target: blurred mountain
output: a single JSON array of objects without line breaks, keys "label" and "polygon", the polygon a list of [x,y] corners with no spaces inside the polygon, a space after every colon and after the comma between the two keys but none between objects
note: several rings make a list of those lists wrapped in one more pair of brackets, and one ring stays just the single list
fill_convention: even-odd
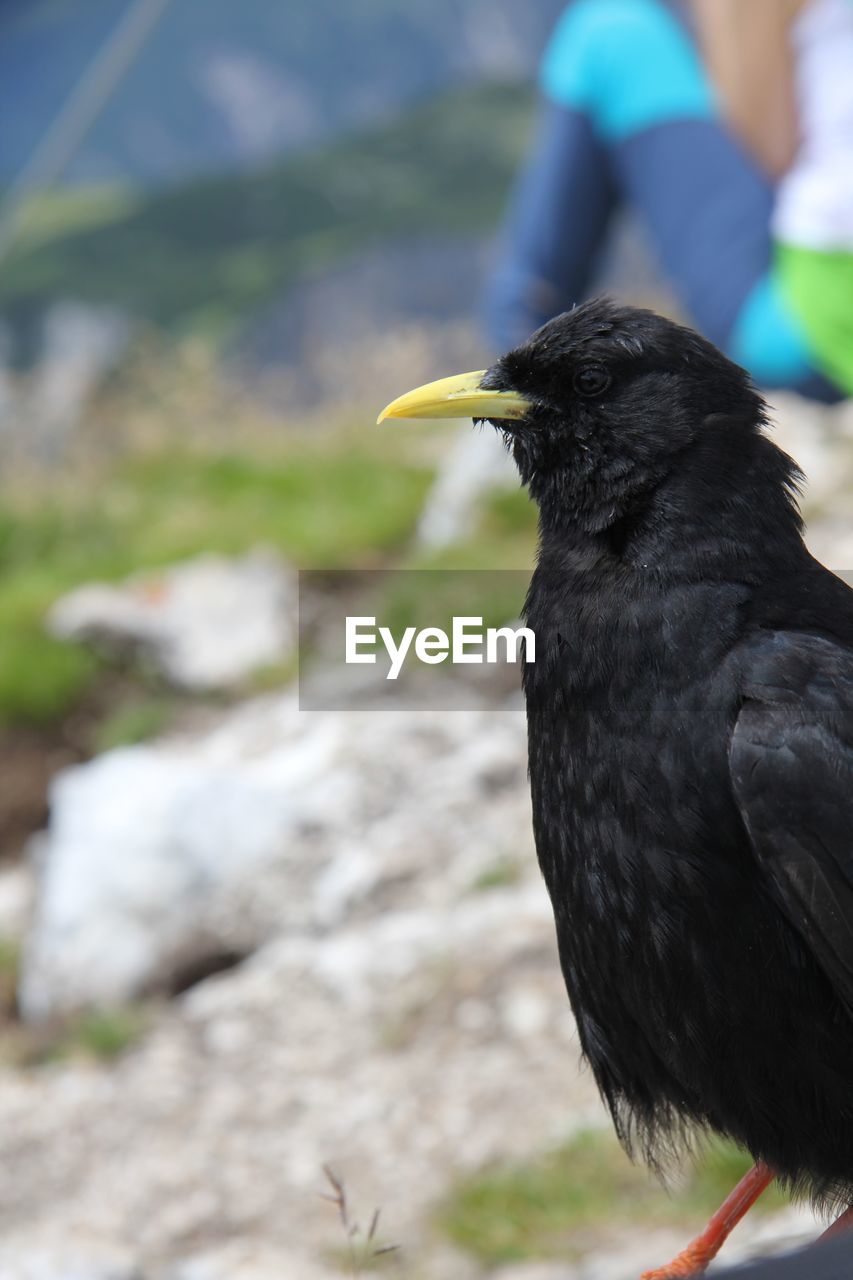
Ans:
[{"label": "blurred mountain", "polygon": [[[472,306],[477,284],[448,290],[443,251],[451,253],[451,276],[464,264],[466,281],[474,274],[467,260],[494,227],[512,175],[522,154],[531,116],[531,90],[514,85],[482,84],[448,92],[374,127],[298,152],[250,172],[195,179],[165,190],[129,191],[108,186],[60,190],[42,200],[0,273],[0,309],[18,349],[16,363],[29,364],[28,333],[39,347],[46,314],[63,298],[95,308],[118,306],[138,323],[177,333],[203,334],[216,340],[231,339],[252,316],[264,331],[263,309],[296,289],[341,271],[343,263],[390,253],[411,313],[456,314]],[[358,327],[367,301],[359,273],[345,272],[350,284],[346,321]],[[408,254],[403,245],[426,237],[434,251]],[[343,322],[340,316],[330,318],[330,332]]]},{"label": "blurred mountain", "polygon": [[[252,167],[268,157],[301,148],[314,148],[337,136],[387,120],[418,99],[482,81],[529,79],[562,0],[443,0],[239,0],[171,0],[139,55],[71,163],[66,176],[76,182],[168,183],[201,173]],[[129,9],[133,0],[4,0],[0,4],[0,110],[5,125],[0,140],[0,181],[15,176],[110,32]]]},{"label": "blurred mountain", "polygon": [[[13,370],[34,371],[31,417],[45,420],[45,439],[60,439],[91,391],[138,331],[209,340],[248,383],[285,374],[287,401],[324,403],[338,383],[342,360],[371,387],[373,335],[414,334],[427,367],[471,341],[494,230],[530,133],[536,62],[563,0],[378,0],[169,0],[141,50],[73,157],[60,184],[32,199],[0,271],[0,433],[16,403],[6,387]],[[142,0],[0,0],[0,186],[13,179],[111,34]]]}]

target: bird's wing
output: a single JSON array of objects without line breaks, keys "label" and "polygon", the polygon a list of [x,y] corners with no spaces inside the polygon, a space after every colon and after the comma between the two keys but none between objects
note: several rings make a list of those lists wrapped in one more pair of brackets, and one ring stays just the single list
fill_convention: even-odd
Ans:
[{"label": "bird's wing", "polygon": [[730,745],[730,768],[736,799],[759,861],[775,885],[781,905],[830,978],[838,995],[853,1014],[853,651],[812,634],[772,633],[755,649],[747,668],[743,701]]}]

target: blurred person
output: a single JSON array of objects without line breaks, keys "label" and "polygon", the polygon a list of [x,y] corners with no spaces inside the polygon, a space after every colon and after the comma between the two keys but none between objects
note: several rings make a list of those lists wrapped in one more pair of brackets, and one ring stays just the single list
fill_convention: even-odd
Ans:
[{"label": "blurred person", "polygon": [[[766,387],[793,390],[814,401],[833,404],[853,394],[853,0],[574,0],[566,8],[542,60],[542,101],[536,139],[510,205],[499,261],[486,300],[488,338],[495,351],[511,350],[548,319],[588,296],[615,211],[628,205],[644,224],[665,275],[692,322]],[[430,546],[446,545],[470,532],[482,492],[495,484],[514,483],[512,470],[488,436],[465,434],[448,457],[420,520],[419,539]]]},{"label": "blurred person", "polygon": [[590,286],[612,214],[621,205],[633,207],[644,224],[665,275],[694,324],[765,386],[789,389],[830,404],[853,394],[853,0],[572,0],[557,26],[541,66],[542,110],[535,144],[512,201],[500,261],[488,298],[488,333],[497,351],[512,348],[546,320],[584,298]]}]

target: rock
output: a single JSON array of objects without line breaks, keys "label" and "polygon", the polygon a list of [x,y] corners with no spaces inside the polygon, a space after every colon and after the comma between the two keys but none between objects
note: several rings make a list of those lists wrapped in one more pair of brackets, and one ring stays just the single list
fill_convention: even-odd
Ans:
[{"label": "rock", "polygon": [[823,521],[835,517],[842,520],[848,515],[850,486],[853,482],[853,401],[827,406],[807,401],[790,392],[770,392],[767,397],[771,407],[770,438],[796,461],[805,478],[803,486],[803,510],[807,520],[807,534],[821,539]]},{"label": "rock", "polygon": [[158,1269],[156,1280],[282,1280],[286,1277],[296,1280],[341,1280],[346,1273],[331,1261],[326,1265],[302,1253],[292,1246],[271,1248],[250,1239],[212,1248],[196,1254],[162,1271]]},{"label": "rock", "polygon": [[0,871],[0,945],[14,943],[22,939],[27,930],[32,910],[33,888],[33,879],[29,868],[21,864],[5,866]]},{"label": "rock", "polygon": [[[589,1073],[577,1071],[578,1044],[557,964],[550,908],[532,858],[522,883],[484,893],[452,891],[440,896],[434,881],[457,877],[436,829],[431,860],[402,890],[387,882],[354,917],[326,932],[294,925],[238,967],[197,985],[168,1007],[145,1040],[112,1065],[61,1064],[28,1077],[4,1073],[0,1093],[0,1227],[7,1256],[27,1256],[40,1241],[68,1241],[68,1257],[82,1229],[106,1247],[128,1251],[145,1280],[271,1280],[277,1274],[300,1280],[331,1280],[341,1275],[344,1238],[334,1207],[320,1199],[325,1163],[344,1179],[352,1217],[364,1229],[378,1206],[382,1241],[402,1246],[399,1273],[441,1280],[503,1280],[503,1275],[457,1253],[436,1237],[431,1218],[456,1177],[494,1161],[530,1160],[558,1145],[577,1129],[607,1125]],[[612,1221],[595,1237],[585,1234],[587,1257],[563,1273],[584,1280],[619,1280],[672,1255],[690,1232],[669,1230],[658,1235]],[[508,1030],[504,1011],[530,1005],[532,994],[547,1016],[519,1018]],[[755,1245],[759,1226],[748,1221],[738,1230],[739,1243]],[[793,1225],[797,1233],[816,1229],[806,1214]],[[761,1219],[762,1240],[774,1239],[773,1223]]]},{"label": "rock", "polygon": [[[0,1094],[0,1231],[23,1251],[37,1233],[71,1241],[79,1223],[102,1240],[129,1248],[146,1280],[266,1280],[277,1274],[332,1280],[345,1239],[333,1208],[319,1199],[326,1161],[345,1177],[355,1217],[364,1227],[380,1206],[382,1241],[402,1244],[405,1269],[425,1254],[419,1221],[456,1169],[538,1149],[560,1139],[569,1099],[593,1105],[592,1081],[575,1079],[576,1038],[557,967],[550,909],[532,854],[524,760],[524,720],[518,708],[480,713],[304,715],[288,697],[266,698],[226,717],[206,737],[120,752],[64,776],[43,858],[36,931],[25,969],[26,1003],[42,1012],[101,985],[104,970],[132,971],[123,959],[122,932],[158,943],[152,924],[159,914],[177,930],[173,904],[182,900],[185,918],[212,920],[210,892],[217,875],[231,877],[230,908],[267,925],[271,939],[238,967],[196,985],[177,1000],[145,1040],[112,1066],[62,1065],[27,1080],[5,1076]],[[240,816],[229,832],[207,802],[231,774],[270,821],[248,840],[238,801],[220,802]],[[145,843],[202,777],[209,788],[180,829],[185,839],[156,851]],[[519,881],[486,891],[473,887],[495,858],[509,849],[525,863]],[[429,1274],[439,1280],[470,1280],[480,1269],[445,1248]],[[127,814],[129,777],[118,780],[140,751],[151,773]],[[87,839],[99,817],[118,843],[103,842],[100,857],[86,863]],[[115,867],[117,846],[130,865],[151,859],[150,875]],[[525,1098],[525,1122],[508,1135],[506,1122]],[[158,808],[151,794],[171,775],[170,799]],[[48,929],[65,900],[65,930],[51,937]],[[197,866],[206,846],[211,849],[206,883]],[[191,889],[181,889],[180,865],[192,866]],[[282,833],[278,855],[268,833]],[[348,871],[347,849],[360,870]],[[158,877],[167,891],[158,906]]]},{"label": "rock", "polygon": [[108,1251],[85,1249],[79,1251],[67,1241],[52,1247],[22,1251],[0,1248],[0,1280],[146,1280],[133,1262],[124,1251],[112,1249]]},{"label": "rock", "polygon": [[487,495],[491,492],[519,487],[517,471],[496,433],[490,427],[481,432],[472,431],[469,423],[448,452],[430,492],[418,526],[418,540],[425,547],[440,549],[463,539],[473,531]]},{"label": "rock", "polygon": [[160,572],[136,575],[121,585],[93,584],[80,587],[61,598],[50,611],[47,625],[58,638],[93,643],[115,651],[141,654],[176,686],[194,691],[229,687],[238,683],[260,667],[290,658],[295,646],[296,579],[273,553],[260,548],[237,560],[210,554]]},{"label": "rock", "polygon": [[214,885],[226,881],[237,859],[247,870],[279,848],[268,793],[258,794],[247,780],[195,763],[191,756],[139,747],[113,752],[61,774],[52,787],[50,832],[40,852],[41,874],[34,927],[25,952],[20,997],[24,1017],[36,1018],[90,1003],[115,1004],[163,980],[180,962],[212,949],[212,944],[200,938],[200,913]]},{"label": "rock", "polygon": [[[79,1228],[130,1250],[146,1280],[265,1280],[282,1259],[281,1275],[331,1280],[346,1240],[334,1208],[320,1199],[325,1162],[344,1178],[353,1218],[365,1229],[376,1207],[381,1209],[380,1239],[403,1248],[403,1273],[459,1280],[480,1274],[470,1263],[420,1266],[427,1246],[419,1223],[456,1173],[496,1158],[521,1158],[562,1140],[574,1106],[596,1106],[590,1076],[576,1077],[577,1042],[558,971],[549,905],[533,862],[526,883],[483,893],[448,890],[440,900],[431,882],[447,878],[449,856],[436,827],[421,876],[396,892],[388,881],[365,912],[328,932],[293,926],[235,969],[198,984],[172,1004],[145,1040],[113,1065],[62,1064],[26,1079],[4,1074],[0,1091],[0,1229],[9,1248],[39,1234],[71,1241]],[[506,1038],[501,1008],[535,989],[549,1011],[543,1026]],[[460,1027],[456,1012],[465,1002],[483,1005],[487,1015],[476,1025]],[[523,1124],[509,1125],[506,1118],[524,1113]]]},{"label": "rock", "polygon": [[[52,302],[37,319],[33,314],[17,333],[7,324],[0,333],[0,425],[6,450],[55,466],[65,455],[91,397],[107,373],[114,368],[131,339],[135,325],[129,313],[117,306],[58,299]],[[16,367],[30,366],[26,377],[7,376]]]},{"label": "rock", "polygon": [[502,1266],[499,1270],[493,1273],[493,1280],[577,1280],[580,1274],[576,1268],[568,1265],[564,1262],[527,1262]]},{"label": "rock", "polygon": [[529,805],[524,775],[524,723],[520,707],[509,711],[405,713],[301,713],[292,694],[255,700],[225,714],[217,727],[201,735],[115,750],[60,774],[52,786],[50,824],[36,854],[38,885],[33,926],[24,953],[19,1003],[26,1018],[36,1020],[89,1004],[115,1004],[150,989],[174,987],[181,973],[225,952],[238,956],[288,929],[330,931],[344,919],[403,897],[411,884],[420,883],[420,902],[434,906],[466,891],[498,860],[530,848]]}]

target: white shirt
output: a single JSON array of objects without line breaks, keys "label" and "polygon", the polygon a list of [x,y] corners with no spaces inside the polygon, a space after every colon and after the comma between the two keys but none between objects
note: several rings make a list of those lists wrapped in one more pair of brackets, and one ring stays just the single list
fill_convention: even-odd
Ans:
[{"label": "white shirt", "polygon": [[772,229],[777,240],[803,247],[827,250],[853,250],[853,0],[813,0],[797,17],[792,29],[795,63],[795,80],[801,141],[793,164],[778,186]]}]

